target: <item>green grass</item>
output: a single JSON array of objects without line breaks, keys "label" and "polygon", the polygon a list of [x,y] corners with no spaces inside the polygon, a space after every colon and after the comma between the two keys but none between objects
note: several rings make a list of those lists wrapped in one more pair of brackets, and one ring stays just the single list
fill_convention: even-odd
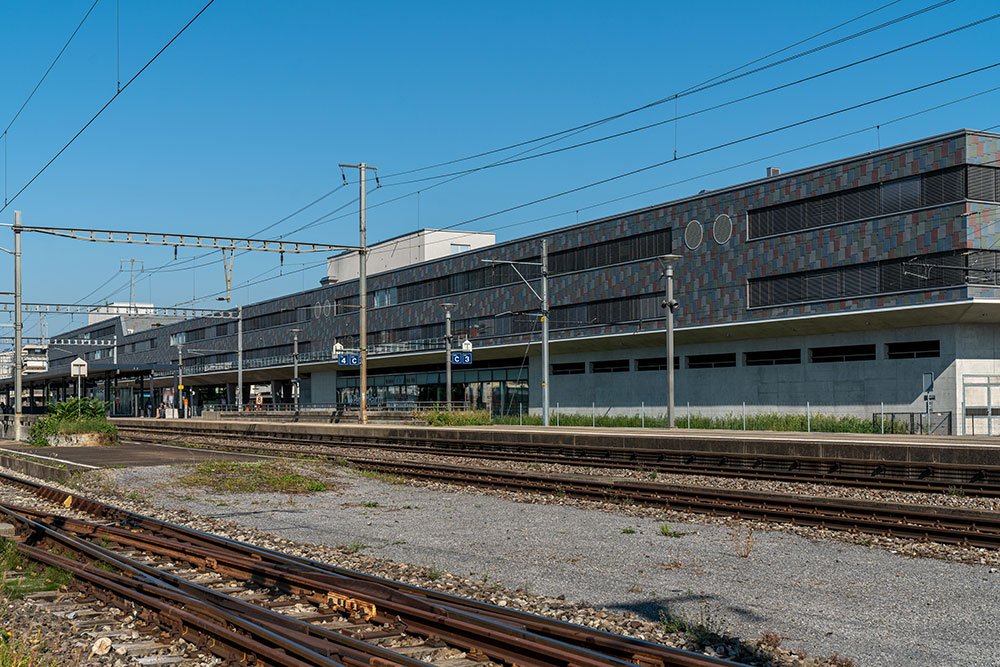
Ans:
[{"label": "green grass", "polygon": [[631,527],[627,527],[621,530],[622,535],[623,534],[634,534],[637,532],[635,528]]},{"label": "green grass", "polygon": [[32,562],[19,552],[12,541],[4,539],[0,543],[0,598],[20,599],[35,592],[57,590],[72,581],[72,575],[62,569]]},{"label": "green grass", "polygon": [[[762,413],[746,415],[746,430],[793,431],[807,431],[807,427],[816,432],[878,433],[882,426],[866,418],[814,414],[809,420],[805,414]],[[491,415],[484,410],[450,412],[436,411],[421,413],[420,417],[433,426],[506,425],[542,425],[542,415]],[[667,423],[665,417],[632,415],[599,416],[595,419],[589,414],[554,414],[550,418],[550,424],[572,427],[636,428],[644,425],[648,428],[664,428]],[[690,427],[694,429],[716,429],[743,430],[743,415],[734,413],[716,418],[691,414]],[[685,428],[689,425],[687,415],[675,419],[675,428]],[[904,424],[886,423],[886,431],[903,429]]]},{"label": "green grass", "polygon": [[259,492],[306,493],[328,491],[328,484],[321,479],[303,474],[282,463],[269,462],[261,463],[249,463],[226,461],[212,461],[199,464],[194,470],[178,480],[180,484],[192,487],[202,487],[220,493],[254,493]]},{"label": "green grass", "polygon": [[364,507],[369,508],[371,508],[378,507],[379,503],[376,501],[365,501],[360,504]]}]

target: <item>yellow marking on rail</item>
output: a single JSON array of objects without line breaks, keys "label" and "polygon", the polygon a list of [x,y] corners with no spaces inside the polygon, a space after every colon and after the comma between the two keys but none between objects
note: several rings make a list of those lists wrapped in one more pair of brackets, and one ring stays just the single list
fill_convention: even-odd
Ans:
[{"label": "yellow marking on rail", "polygon": [[333,592],[327,592],[327,603],[335,610],[340,610],[349,612],[353,614],[360,614],[367,621],[377,615],[376,606],[372,603],[357,599]]}]

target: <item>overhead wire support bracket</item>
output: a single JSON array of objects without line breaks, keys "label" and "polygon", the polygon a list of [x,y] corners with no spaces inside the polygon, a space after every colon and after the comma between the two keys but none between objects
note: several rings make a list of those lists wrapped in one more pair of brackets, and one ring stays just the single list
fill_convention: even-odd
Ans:
[{"label": "overhead wire support bracket", "polygon": [[[67,304],[23,303],[21,310],[25,312],[33,312],[51,314],[98,314],[170,317],[181,319],[196,318],[227,319],[237,320],[239,314],[234,310],[220,310],[174,307],[159,307],[143,306],[138,308],[138,312],[128,310],[128,306]],[[15,312],[15,304],[8,302],[0,302],[0,312]]]},{"label": "overhead wire support bracket", "polygon": [[231,250],[244,250],[299,254],[303,253],[326,252],[337,250],[360,250],[358,246],[261,239],[238,238],[198,235],[169,234],[152,232],[21,226],[18,231],[39,233],[78,240],[95,242],[166,246],[175,248],[184,247]]}]

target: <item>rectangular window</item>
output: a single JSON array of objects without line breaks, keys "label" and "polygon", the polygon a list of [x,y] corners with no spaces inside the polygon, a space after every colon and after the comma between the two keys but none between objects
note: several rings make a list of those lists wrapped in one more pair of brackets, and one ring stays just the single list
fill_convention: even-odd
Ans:
[{"label": "rectangular window", "polygon": [[[772,235],[786,234],[827,225],[858,220],[945,203],[958,201],[966,197],[966,167],[959,166],[919,175],[860,187],[749,210],[749,237],[754,239]],[[970,166],[968,180],[969,196],[974,199],[973,193],[979,193],[981,198],[995,197],[998,169],[979,167],[992,173],[973,173],[974,168]]]},{"label": "rectangular window", "polygon": [[829,363],[855,361],[870,361],[876,359],[876,346],[873,344],[856,345],[810,348],[810,359],[812,363]]},{"label": "rectangular window", "polygon": [[551,371],[552,375],[563,375],[584,374],[586,369],[585,362],[567,362],[565,363],[557,363],[551,365]]},{"label": "rectangular window", "polygon": [[451,254],[457,254],[469,251],[471,249],[471,245],[469,244],[451,243]]},{"label": "rectangular window", "polygon": [[719,353],[721,354],[687,355],[687,368],[692,369],[716,368],[725,367],[736,367],[736,353]]},{"label": "rectangular window", "polygon": [[828,300],[836,300],[908,291],[938,289],[965,285],[967,281],[971,283],[989,285],[1000,284],[1000,272],[995,271],[1000,253],[994,250],[952,251],[913,257],[904,257],[860,264],[749,279],[749,307],[754,308]]},{"label": "rectangular window", "polygon": [[902,359],[923,358],[940,357],[940,341],[936,340],[923,341],[888,343],[886,346],[886,357],[889,359]]},{"label": "rectangular window", "polygon": [[395,287],[383,289],[374,291],[374,308],[382,307],[395,304],[397,301],[397,291]]},{"label": "rectangular window", "polygon": [[[666,370],[666,357],[641,358],[636,360],[636,371],[662,371]],[[674,356],[674,369],[679,370],[680,365],[678,356]]]},{"label": "rectangular window", "polygon": [[187,341],[187,332],[178,332],[170,335],[170,345],[174,346],[186,343]]},{"label": "rectangular window", "polygon": [[801,364],[801,351],[798,349],[784,349],[782,350],[771,350],[747,352],[744,356],[744,365],[749,366],[767,366],[776,365]]},{"label": "rectangular window", "polygon": [[630,371],[630,360],[626,359],[616,360],[596,361],[591,363],[591,372],[596,373],[603,373],[626,372]]}]

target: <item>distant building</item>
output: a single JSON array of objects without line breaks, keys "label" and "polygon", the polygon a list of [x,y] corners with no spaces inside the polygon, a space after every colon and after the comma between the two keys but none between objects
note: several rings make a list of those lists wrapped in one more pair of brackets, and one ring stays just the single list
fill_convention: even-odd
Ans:
[{"label": "distant building", "polygon": [[[424,229],[399,236],[368,247],[367,274],[372,275],[489,246],[495,244],[495,234],[485,232],[478,232]],[[359,275],[359,263],[357,251],[348,251],[328,258],[327,267],[327,277],[321,282],[325,284],[357,279]]]}]

